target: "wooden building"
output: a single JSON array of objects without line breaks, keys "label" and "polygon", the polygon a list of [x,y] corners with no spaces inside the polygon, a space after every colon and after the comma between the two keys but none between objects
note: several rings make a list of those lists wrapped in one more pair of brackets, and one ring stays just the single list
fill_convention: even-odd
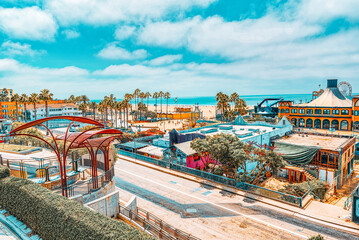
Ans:
[{"label": "wooden building", "polygon": [[284,160],[288,162],[289,167],[282,169],[282,174],[286,176],[290,180],[296,182],[300,182],[304,181],[312,176],[325,182],[331,185],[335,185],[339,188],[348,180],[353,171],[355,148],[355,137],[343,136],[337,136],[325,134],[312,133],[294,132],[293,134],[274,141],[275,150],[282,154]]},{"label": "wooden building", "polygon": [[344,96],[339,90],[337,86],[337,79],[329,79],[326,90],[321,95],[309,103],[293,104],[293,101],[288,101],[284,100],[279,103],[279,110],[278,117],[281,118],[285,116],[294,126],[306,128],[327,129],[350,131],[359,131],[359,96],[354,96],[351,100]]}]

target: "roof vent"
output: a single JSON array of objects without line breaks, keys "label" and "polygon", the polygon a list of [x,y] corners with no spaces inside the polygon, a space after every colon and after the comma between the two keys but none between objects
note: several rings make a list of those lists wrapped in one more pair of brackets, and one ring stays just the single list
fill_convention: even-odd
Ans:
[{"label": "roof vent", "polygon": [[327,82],[327,87],[330,88],[337,88],[338,82],[337,84],[338,80],[336,79],[328,79]]}]

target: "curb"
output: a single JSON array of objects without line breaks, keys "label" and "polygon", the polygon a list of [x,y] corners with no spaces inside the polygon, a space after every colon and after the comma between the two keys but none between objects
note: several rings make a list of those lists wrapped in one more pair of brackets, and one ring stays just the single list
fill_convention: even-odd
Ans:
[{"label": "curb", "polygon": [[[359,227],[356,228],[356,227],[344,225],[337,223],[331,222],[327,220],[297,212],[274,204],[270,203],[251,197],[236,192],[241,190],[235,190],[229,186],[224,186],[219,183],[216,183],[210,180],[204,179],[203,180],[211,182],[213,184],[205,183],[204,183],[199,180],[193,179],[179,174],[173,173],[169,171],[165,171],[164,169],[168,170],[169,169],[159,166],[158,166],[151,163],[145,162],[147,164],[141,163],[145,161],[139,159],[135,159],[136,161],[128,159],[121,157],[122,155],[119,154],[119,158],[123,160],[137,164],[146,167],[159,171],[176,176],[177,177],[185,179],[194,182],[203,184],[219,189],[227,191],[240,196],[264,203],[268,205],[273,206],[280,209],[285,210],[294,214],[300,217],[302,216],[303,217],[311,219],[333,225],[348,229],[349,230],[355,230],[355,235],[359,236]],[[352,235],[353,233],[354,232],[349,231]],[[195,176],[195,178],[201,179],[199,178]],[[309,203],[305,205],[308,206]],[[346,229],[341,229],[342,230],[346,231],[344,230]]]}]

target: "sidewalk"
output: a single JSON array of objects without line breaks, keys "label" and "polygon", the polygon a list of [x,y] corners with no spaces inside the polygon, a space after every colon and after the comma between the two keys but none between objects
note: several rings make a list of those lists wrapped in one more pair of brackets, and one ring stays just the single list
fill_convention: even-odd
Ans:
[{"label": "sidewalk", "polygon": [[200,178],[189,174],[187,174],[162,167],[140,160],[129,157],[122,155],[118,155],[122,159],[128,161],[169,174],[192,181],[208,185],[214,187],[218,189],[225,190],[266,204],[276,208],[282,211],[289,212],[294,215],[300,217],[312,220],[317,222],[319,221],[325,224],[333,224],[338,227],[349,228],[357,233],[359,229],[359,225],[351,222],[346,222],[344,218],[349,215],[349,211],[346,210],[340,207],[315,201],[311,201],[304,209],[288,204],[243,191],[229,186],[225,186],[221,184],[205,179]]}]

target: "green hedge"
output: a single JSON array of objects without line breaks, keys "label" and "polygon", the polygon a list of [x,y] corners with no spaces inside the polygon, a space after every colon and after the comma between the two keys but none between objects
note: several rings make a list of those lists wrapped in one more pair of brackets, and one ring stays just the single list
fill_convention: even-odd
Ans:
[{"label": "green hedge", "polygon": [[9,176],[10,176],[10,169],[2,165],[0,165],[0,179],[5,178]]},{"label": "green hedge", "polygon": [[11,176],[0,180],[0,206],[5,209],[21,221],[27,225],[35,232],[44,239],[48,240],[53,239],[142,239],[153,239],[152,237],[142,232],[123,222],[108,218],[83,206],[79,203],[56,194],[28,180],[17,178]]}]

